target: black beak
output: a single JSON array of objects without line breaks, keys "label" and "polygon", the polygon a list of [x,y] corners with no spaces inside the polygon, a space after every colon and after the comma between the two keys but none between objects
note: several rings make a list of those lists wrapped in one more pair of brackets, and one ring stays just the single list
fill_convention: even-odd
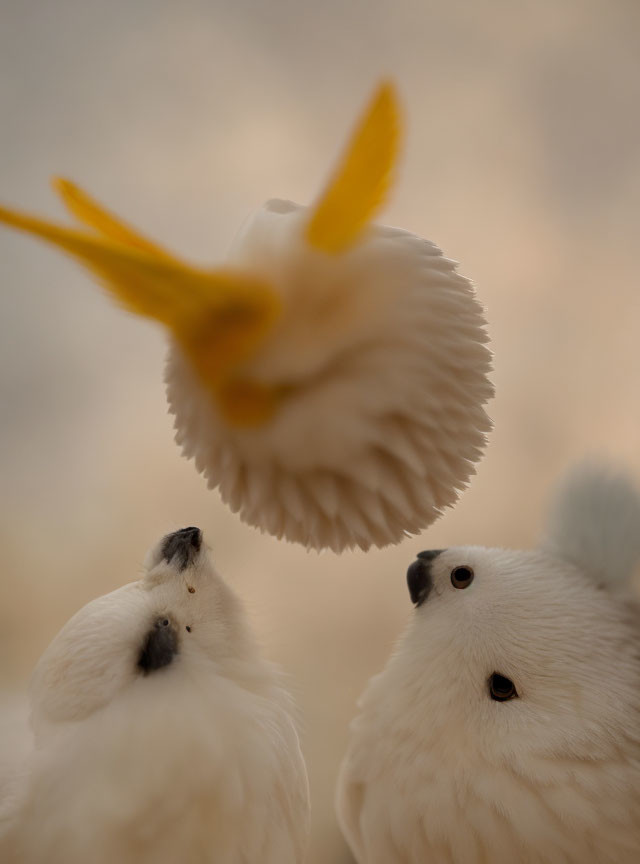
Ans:
[{"label": "black beak", "polygon": [[174,563],[179,572],[185,569],[193,560],[197,555],[200,549],[202,541],[202,533],[198,527],[187,527],[166,536],[163,541],[161,550],[163,559],[168,563]]},{"label": "black beak", "polygon": [[148,633],[146,637],[138,658],[138,667],[146,675],[171,663],[178,652],[178,636],[176,628],[168,618],[158,618]]},{"label": "black beak", "polygon": [[426,601],[433,587],[433,576],[431,568],[432,562],[443,550],[429,550],[418,553],[417,559],[410,565],[407,571],[407,583],[411,599],[415,606],[419,606]]}]

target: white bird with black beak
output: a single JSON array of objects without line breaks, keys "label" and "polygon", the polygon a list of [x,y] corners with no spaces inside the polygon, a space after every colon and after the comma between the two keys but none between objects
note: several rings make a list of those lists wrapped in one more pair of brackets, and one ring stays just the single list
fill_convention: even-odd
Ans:
[{"label": "white bird with black beak", "polygon": [[307,780],[289,699],[275,667],[261,659],[238,599],[212,567],[198,528],[188,528],[167,536],[149,556],[144,577],[86,605],[61,630],[38,663],[31,687],[32,722],[36,747],[26,768],[23,784],[4,819],[5,833],[0,842],[2,864],[220,864],[301,864],[305,855],[309,809]]},{"label": "white bird with black beak", "polygon": [[0,207],[0,221],[52,242],[87,266],[125,308],[164,324],[171,336],[166,378],[169,403],[175,416],[176,440],[208,482],[243,520],[272,534],[316,548],[367,548],[396,542],[430,524],[464,488],[485,445],[490,422],[483,407],[492,394],[484,316],[471,285],[435,245],[403,230],[375,225],[372,221],[388,197],[398,156],[401,120],[394,87],[383,83],[373,97],[326,189],[311,209],[281,200],[269,200],[241,229],[226,266],[211,271],[192,267],[125,225],[68,181],[56,182],[63,202],[84,227],[69,229]]},{"label": "white bird with black beak", "polygon": [[383,672],[372,679],[361,700],[338,786],[338,816],[358,864],[637,864],[640,860],[640,607],[629,581],[640,560],[640,494],[625,476],[590,466],[570,476],[558,498],[543,544],[535,551],[459,547],[419,553],[407,574],[410,596],[416,608],[410,625]]}]

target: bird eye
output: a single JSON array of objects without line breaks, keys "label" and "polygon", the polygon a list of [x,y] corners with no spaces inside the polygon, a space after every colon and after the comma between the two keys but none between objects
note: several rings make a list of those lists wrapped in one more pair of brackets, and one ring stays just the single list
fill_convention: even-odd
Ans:
[{"label": "bird eye", "polygon": [[165,627],[166,627],[169,625],[169,621],[168,619],[164,619],[162,622],[162,626]]},{"label": "bird eye", "polygon": [[497,673],[493,673],[488,681],[490,695],[492,700],[501,702],[510,700],[514,698],[518,698],[518,694],[514,683],[508,678]]},{"label": "bird eye", "polygon": [[457,589],[465,589],[470,585],[474,578],[474,572],[472,568],[468,566],[461,566],[454,568],[451,572],[451,584]]}]

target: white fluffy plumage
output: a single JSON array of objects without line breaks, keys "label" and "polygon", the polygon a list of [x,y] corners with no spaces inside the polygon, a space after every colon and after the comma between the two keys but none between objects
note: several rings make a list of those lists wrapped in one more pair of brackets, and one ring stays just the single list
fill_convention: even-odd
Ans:
[{"label": "white fluffy plumage", "polygon": [[490,362],[484,316],[471,284],[434,245],[405,231],[376,225],[374,220],[387,198],[394,178],[402,129],[401,112],[393,85],[384,81],[374,94],[322,194],[309,209],[281,200],[268,201],[243,228],[223,268],[195,268],[122,222],[68,180],[57,180],[56,189],[80,228],[67,228],[0,206],[0,222],[46,240],[82,262],[120,304],[167,327],[171,345],[166,374],[169,404],[175,416],[176,439],[208,482],[243,520],[273,535],[317,549],[385,546],[428,527],[465,487],[484,448],[491,424],[484,407],[494,391],[488,377]]},{"label": "white fluffy plumage", "polygon": [[306,774],[288,698],[276,669],[260,658],[238,600],[217,574],[192,529],[168,536],[150,555],[144,577],[88,604],[69,621],[40,659],[31,687],[32,720],[36,746],[27,766],[24,783],[14,798],[0,846],[2,864],[149,864],[256,864],[299,864],[305,856],[309,807]]},{"label": "white fluffy plumage", "polygon": [[589,460],[578,466],[568,474],[557,493],[549,520],[544,545],[612,588],[618,585],[625,587],[628,577],[640,559],[640,495],[636,487],[630,483],[624,471],[611,466],[604,466],[595,460]]},{"label": "white fluffy plumage", "polygon": [[636,864],[640,857],[640,611],[629,581],[639,561],[640,496],[628,479],[592,465],[572,474],[559,493],[541,548],[526,552],[465,546],[421,554],[407,575],[417,611],[384,671],[371,680],[360,702],[338,786],[338,818],[359,864],[595,864]]},{"label": "white fluffy plumage", "polygon": [[270,533],[315,548],[385,546],[429,525],[465,486],[484,447],[490,423],[483,406],[493,392],[487,377],[490,364],[483,314],[472,287],[434,245],[403,230],[374,226],[356,247],[338,258],[321,255],[303,241],[307,209],[285,201],[271,201],[258,211],[239,236],[231,255],[232,264],[255,271],[282,291],[283,317],[243,372],[265,387],[285,386],[289,393],[270,420],[257,426],[238,427],[225,420],[176,342],[171,347],[166,376],[169,404],[176,417],[177,440],[208,482],[243,520]]}]

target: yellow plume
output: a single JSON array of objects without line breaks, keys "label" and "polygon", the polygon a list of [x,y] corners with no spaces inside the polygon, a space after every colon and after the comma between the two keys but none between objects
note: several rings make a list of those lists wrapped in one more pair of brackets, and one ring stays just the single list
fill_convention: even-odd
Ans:
[{"label": "yellow plume", "polygon": [[[70,213],[84,228],[68,228],[16,211],[0,207],[0,222],[42,238],[76,258],[99,278],[111,296],[131,311],[159,322],[171,329],[229,421],[241,426],[266,421],[285,394],[280,387],[260,384],[244,378],[241,365],[253,355],[280,313],[280,299],[268,283],[250,274],[232,270],[201,270],[184,263],[116,217],[69,180],[57,178],[53,185]],[[311,246],[326,253],[339,253],[355,243],[384,201],[390,187],[399,144],[400,130],[399,108],[392,84],[382,83],[368,106],[330,183],[311,214],[305,236]]]},{"label": "yellow plume", "polygon": [[109,212],[75,184],[64,178],[54,178],[52,184],[70,213],[80,222],[92,228],[101,235],[116,242],[161,258],[172,259],[173,257],[161,247],[141,235],[113,214]]},{"label": "yellow plume", "polygon": [[327,253],[339,253],[353,245],[384,203],[393,179],[393,172],[399,147],[400,131],[400,111],[394,87],[391,83],[385,82],[380,85],[351,138],[345,154],[325,191],[314,208],[306,230],[306,238],[312,247]]},{"label": "yellow plume", "polygon": [[[130,311],[158,321],[170,328],[194,363],[206,383],[217,393],[220,382],[226,379],[242,361],[246,359],[269,331],[280,311],[279,298],[265,282],[249,274],[225,270],[206,271],[191,267],[167,256],[152,254],[130,245],[125,245],[80,230],[63,227],[16,211],[0,208],[0,222],[35,235],[61,248],[90,269],[101,281],[109,293]],[[117,234],[115,220],[110,222],[97,216],[103,211],[86,209],[82,212],[87,222],[90,216],[102,225],[103,233]]]}]

